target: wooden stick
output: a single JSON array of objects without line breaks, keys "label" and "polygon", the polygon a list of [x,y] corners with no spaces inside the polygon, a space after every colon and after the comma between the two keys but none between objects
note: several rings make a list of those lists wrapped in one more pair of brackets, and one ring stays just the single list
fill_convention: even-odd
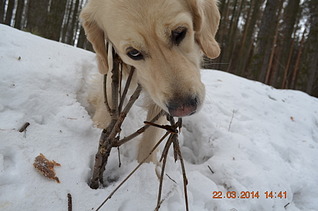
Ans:
[{"label": "wooden stick", "polygon": [[107,202],[124,183],[137,171],[140,167],[151,155],[161,143],[169,134],[169,132],[166,132],[166,133],[158,142],[153,148],[150,152],[147,157],[145,157],[129,175],[114,189],[109,195],[101,204],[96,210],[97,211],[99,211],[102,206]]},{"label": "wooden stick", "polygon": [[111,87],[112,89],[112,102],[111,111],[110,116],[111,114],[112,119],[117,119],[119,114],[118,107],[119,91],[119,70],[120,60],[117,54],[115,54],[114,57],[114,65],[112,71],[112,77],[111,75],[112,81]]},{"label": "wooden stick", "polygon": [[[108,127],[104,129],[101,135],[100,140],[99,149],[95,157],[95,163],[92,177],[90,181],[90,187],[96,190],[99,186],[99,184],[104,184],[103,179],[103,173],[105,170],[106,164],[111,151],[112,147],[118,147],[116,138],[115,140],[116,135],[120,132],[122,124],[127,114],[131,108],[133,104],[138,98],[142,89],[139,84],[122,112],[118,115],[118,107],[116,104],[114,107],[114,103],[118,103],[118,88],[116,91],[112,91],[112,96],[117,98],[117,100],[112,101],[113,107],[111,110],[111,115],[112,119]],[[112,84],[119,84],[117,80],[118,74],[113,73],[112,80]],[[114,72],[118,72],[118,64],[119,66],[118,60],[115,60],[114,65]]]},{"label": "wooden stick", "polygon": [[212,174],[214,174],[215,173],[209,165],[208,166],[208,167]]},{"label": "wooden stick", "polygon": [[[129,101],[122,112],[120,114],[116,122],[113,127],[113,129],[109,135],[108,139],[112,139],[115,138],[116,135],[119,131],[120,133],[122,123],[129,111],[135,101],[136,101],[140,94],[142,88],[139,84],[134,93],[131,97]],[[104,146],[108,143],[104,142]],[[115,142],[114,145],[115,146],[116,146]]]},{"label": "wooden stick", "polygon": [[186,174],[186,171],[183,159],[181,152],[179,143],[178,139],[173,140],[175,141],[174,144],[177,145],[177,150],[178,148],[177,152],[180,160],[182,171],[183,179],[184,189],[185,199],[186,211],[190,210],[189,209],[188,201],[188,197],[187,188],[188,182]]},{"label": "wooden stick", "polygon": [[174,128],[169,125],[159,125],[152,122],[148,122],[146,121],[144,122],[146,125],[150,125],[158,128],[167,130],[171,133],[178,133],[178,131]]},{"label": "wooden stick", "polygon": [[[95,157],[95,162],[91,179],[89,184],[91,188],[96,189],[99,187],[99,184],[103,184],[103,172],[105,171],[105,167],[112,148],[113,139],[109,137],[113,130],[117,122],[118,118],[118,96],[119,74],[119,63],[121,62],[118,55],[114,55],[113,61],[112,77],[111,75],[112,81],[112,106],[110,110],[111,121],[107,128],[103,130],[99,142],[99,146],[98,151]],[[107,98],[107,94],[106,83],[107,78],[104,75],[104,92],[105,102],[108,102]]]},{"label": "wooden stick", "polygon": [[[182,172],[183,178],[184,191],[185,197],[185,201],[186,211],[190,210],[189,209],[188,200],[188,195],[187,190],[188,180],[187,180],[185,167],[182,155],[180,148],[178,137],[178,136],[176,133],[175,136],[173,140],[174,153],[175,159],[179,158],[181,165]],[[182,119],[180,117],[176,125],[173,117],[169,115],[168,118],[168,119],[170,122],[170,123],[175,125],[175,127],[177,127],[181,128]]]},{"label": "wooden stick", "polygon": [[68,211],[72,211],[72,196],[69,192],[67,195],[68,199]]},{"label": "wooden stick", "polygon": [[111,109],[108,101],[107,90],[107,74],[105,74],[104,77],[103,89],[104,95],[104,102],[108,112],[109,114],[111,111]]},{"label": "wooden stick", "polygon": [[132,78],[135,71],[135,69],[136,68],[132,67],[131,68],[128,78],[126,82],[125,87],[120,99],[119,110],[120,113],[122,110],[124,100],[126,97],[129,87],[131,83]]},{"label": "wooden stick", "polygon": [[[120,146],[144,132],[148,127],[153,126],[166,130],[165,134],[152,149],[148,155],[110,194],[95,211],[98,211],[115,193],[139,168],[151,155],[166,137],[170,134],[169,138],[165,145],[160,161],[164,162],[163,163],[160,180],[156,211],[157,209],[158,211],[162,203],[161,199],[164,175],[168,154],[171,144],[173,144],[174,154],[175,160],[179,159],[181,164],[183,178],[186,210],[189,211],[188,202],[187,186],[188,182],[186,176],[186,172],[182,156],[178,139],[178,133],[181,129],[182,125],[182,121],[181,117],[176,124],[174,118],[167,114],[167,118],[170,122],[171,125],[159,125],[154,123],[166,112],[162,111],[149,122],[145,122],[145,125],[129,136],[119,140],[119,134],[124,120],[134,103],[138,98],[142,89],[139,84],[123,109],[124,100],[126,97],[135,69],[132,67],[123,91],[121,94],[122,69],[123,65],[118,55],[116,53],[113,58],[112,78],[112,82],[111,86],[112,90],[112,106],[109,105],[106,86],[107,76],[104,76],[104,91],[105,105],[111,116],[111,121],[107,127],[102,132],[100,138],[98,151],[95,157],[95,162],[92,177],[90,183],[90,187],[96,189],[98,188],[100,184],[104,184],[103,179],[103,173],[105,170],[108,159],[112,148]],[[67,196],[71,199],[69,195]]]},{"label": "wooden stick", "polygon": [[27,127],[31,124],[28,122],[26,122],[18,131],[21,133],[25,131],[26,131]]},{"label": "wooden stick", "polygon": [[157,201],[157,205],[155,209],[155,211],[158,211],[160,207],[162,202],[161,199],[163,183],[164,174],[165,170],[166,163],[167,161],[167,157],[169,149],[173,141],[175,134],[171,134],[169,137],[168,141],[167,141],[165,146],[161,157],[160,162],[162,161],[162,165],[160,178],[159,189]]},{"label": "wooden stick", "polygon": [[[134,138],[138,136],[144,132],[145,132],[145,130],[149,127],[150,127],[149,123],[148,126],[146,123],[146,125],[140,128],[135,132],[128,136],[116,142],[116,143],[113,145],[117,147],[122,145],[123,144],[124,144]],[[164,112],[165,111],[162,111],[158,113],[159,114],[155,116],[150,122],[152,122],[152,123],[156,121],[162,116],[163,116]]]}]

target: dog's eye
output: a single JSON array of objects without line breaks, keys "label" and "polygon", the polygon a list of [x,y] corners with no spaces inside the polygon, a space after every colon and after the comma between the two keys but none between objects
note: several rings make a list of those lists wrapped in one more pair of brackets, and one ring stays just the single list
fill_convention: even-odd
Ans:
[{"label": "dog's eye", "polygon": [[185,38],[187,32],[187,28],[183,27],[178,27],[178,28],[172,31],[171,38],[173,43],[177,45],[179,45],[181,41]]},{"label": "dog's eye", "polygon": [[144,59],[143,54],[139,51],[133,48],[129,48],[128,52],[127,53],[127,57],[128,55],[131,59],[136,60],[140,60]]}]

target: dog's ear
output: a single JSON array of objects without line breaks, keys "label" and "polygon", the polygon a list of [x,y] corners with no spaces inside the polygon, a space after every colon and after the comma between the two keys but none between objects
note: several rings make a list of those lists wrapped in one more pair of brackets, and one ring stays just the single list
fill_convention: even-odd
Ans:
[{"label": "dog's ear", "polygon": [[109,68],[108,64],[107,60],[108,61],[106,49],[106,45],[105,41],[106,39],[104,31],[100,28],[94,19],[92,9],[88,6],[90,5],[86,5],[86,6],[82,11],[80,15],[81,21],[82,21],[82,25],[85,31],[88,40],[89,40],[93,47],[97,57],[98,63],[98,68],[100,73],[103,74],[107,74]]},{"label": "dog's ear", "polygon": [[195,38],[205,55],[210,58],[214,58],[218,57],[220,53],[220,49],[219,44],[215,41],[215,36],[218,29],[220,18],[220,14],[217,5],[217,0],[186,0],[193,16],[194,31],[196,32]]}]

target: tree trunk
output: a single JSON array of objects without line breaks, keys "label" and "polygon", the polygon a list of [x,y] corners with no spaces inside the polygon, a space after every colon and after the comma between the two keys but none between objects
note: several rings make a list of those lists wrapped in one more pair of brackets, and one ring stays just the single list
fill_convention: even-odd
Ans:
[{"label": "tree trunk", "polygon": [[63,20],[66,8],[66,4],[67,0],[54,0],[51,2],[50,9],[47,19],[47,28],[45,37],[52,40],[58,41],[60,40],[62,25]]},{"label": "tree trunk", "polygon": [[4,19],[5,9],[5,4],[6,0],[0,0],[0,23],[4,23]]},{"label": "tree trunk", "polygon": [[[293,50],[292,52],[291,47],[294,43],[293,42],[292,35],[295,31],[297,26],[297,18],[299,11],[300,13],[299,7],[300,9],[300,0],[288,0],[287,4],[284,10],[283,17],[281,25],[280,33],[281,35],[281,42],[280,46],[282,51],[279,58],[278,57],[280,65],[277,68],[275,76],[277,79],[276,84],[277,86],[282,85],[282,87],[287,88],[288,77],[291,73],[291,61],[289,60],[293,55]],[[284,75],[284,77],[279,77],[280,75]]]},{"label": "tree trunk", "polygon": [[73,45],[74,43],[74,38],[75,34],[74,32],[76,28],[78,17],[79,4],[79,0],[72,0],[70,7],[65,30],[65,36],[64,41],[65,43]]},{"label": "tree trunk", "polygon": [[305,30],[302,35],[302,38],[300,42],[297,54],[296,59],[295,65],[293,71],[291,83],[291,88],[294,89],[296,88],[298,72],[299,72],[300,62],[302,56],[304,45],[305,40],[306,30]]},{"label": "tree trunk", "polygon": [[85,48],[84,44],[85,46],[86,37],[85,32],[83,28],[84,27],[81,27],[79,36],[77,44],[77,47],[84,48]]},{"label": "tree trunk", "polygon": [[270,57],[272,46],[273,41],[278,18],[278,14],[277,13],[278,9],[282,4],[283,0],[267,0],[267,1],[263,16],[261,21],[260,30],[258,34],[257,41],[257,46],[256,53],[254,56],[254,62],[253,64],[256,71],[255,72],[258,77],[258,81],[264,82],[267,68],[267,65]]},{"label": "tree trunk", "polygon": [[15,22],[14,27],[18,29],[22,29],[22,20],[23,16],[22,18],[24,7],[24,5],[25,1],[23,0],[18,0],[17,8],[15,16]]},{"label": "tree trunk", "polygon": [[32,33],[43,37],[46,35],[46,31],[47,25],[46,27],[48,12],[49,0],[29,0],[27,18],[27,25],[26,29]]},{"label": "tree trunk", "polygon": [[287,62],[284,69],[283,81],[282,82],[281,88],[284,89],[288,88],[288,78],[291,61],[292,56],[294,49],[294,40],[292,40],[291,48],[289,48],[289,52]]},{"label": "tree trunk", "polygon": [[227,72],[235,72],[235,68],[233,64],[235,63],[238,58],[237,55],[237,41],[238,37],[237,33],[239,22],[238,24],[242,11],[243,5],[245,1],[246,0],[241,0],[240,3],[239,8],[236,14],[234,12],[233,15],[233,21],[231,20],[230,34],[229,41],[229,54],[228,58],[229,63],[228,67]]},{"label": "tree trunk", "polygon": [[75,1],[71,0],[68,0],[67,4],[67,8],[65,14],[65,18],[63,26],[62,35],[62,42],[67,43],[69,43],[70,37],[69,30],[70,32],[69,28],[70,28],[71,19],[73,12],[73,7],[74,3],[73,2]]},{"label": "tree trunk", "polygon": [[272,75],[273,62],[274,56],[275,53],[277,48],[276,47],[278,46],[276,46],[278,34],[278,23],[275,31],[274,41],[273,39],[273,41],[270,55],[268,65],[267,63],[267,68],[265,80],[265,84],[270,84],[270,80]]},{"label": "tree trunk", "polygon": [[314,95],[318,97],[316,92],[318,88],[318,47],[317,49],[318,43],[318,1],[316,0],[310,0],[309,2],[310,20],[309,18],[310,26],[310,30],[307,43],[308,43],[308,51],[307,55],[308,61],[308,81],[306,91],[309,94]]},{"label": "tree trunk", "polygon": [[[228,26],[228,22],[229,6],[229,0],[226,0],[224,3],[224,7],[222,11],[221,12],[221,19],[220,24],[219,31],[217,34],[217,39],[219,42],[222,49],[225,49],[226,47],[226,41]],[[218,62],[217,69],[218,69],[222,70],[223,68],[222,66],[224,54],[225,50],[223,51],[221,51],[221,53],[217,60]]]},{"label": "tree trunk", "polygon": [[236,74],[243,75],[249,75],[248,67],[251,60],[252,59],[248,56],[251,51],[253,47],[255,28],[256,24],[261,12],[260,10],[262,3],[263,5],[264,0],[255,0],[252,5],[251,7],[252,11],[251,15],[249,19],[247,19],[246,26],[246,31],[242,41],[242,45],[240,46],[240,50],[238,54],[241,57],[236,68],[238,69]]},{"label": "tree trunk", "polygon": [[78,28],[79,12],[80,4],[80,0],[76,0],[75,6],[74,8],[72,20],[71,25],[71,35],[70,44],[73,45],[74,45],[77,33]]},{"label": "tree trunk", "polygon": [[14,8],[15,0],[8,0],[8,6],[6,12],[5,20],[4,23],[8,25],[11,25],[12,17]]}]

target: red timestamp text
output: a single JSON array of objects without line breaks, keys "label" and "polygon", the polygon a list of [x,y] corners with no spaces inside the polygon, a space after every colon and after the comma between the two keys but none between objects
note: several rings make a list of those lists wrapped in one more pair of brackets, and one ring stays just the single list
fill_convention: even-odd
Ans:
[{"label": "red timestamp text", "polygon": [[286,199],[287,197],[287,192],[285,191],[267,191],[263,192],[257,191],[239,191],[241,192],[233,191],[229,191],[225,192],[219,191],[213,191],[212,194],[212,198],[215,199],[259,199],[260,197],[264,197],[267,199],[272,199],[276,198],[281,199]]}]

